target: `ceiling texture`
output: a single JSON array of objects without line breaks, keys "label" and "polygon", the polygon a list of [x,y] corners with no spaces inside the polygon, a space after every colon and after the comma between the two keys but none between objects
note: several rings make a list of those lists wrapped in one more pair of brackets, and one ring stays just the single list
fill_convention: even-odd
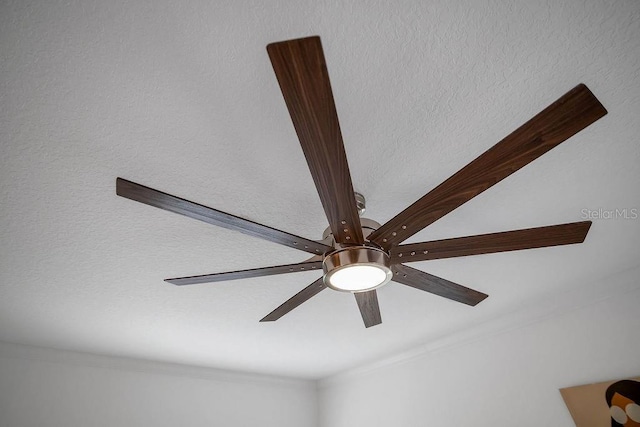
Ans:
[{"label": "ceiling texture", "polygon": [[[639,264],[640,219],[632,219],[640,204],[640,7],[639,1],[356,1],[51,1],[3,1],[0,7],[0,340],[101,354],[317,379],[383,358],[569,292]],[[596,218],[584,244],[416,263],[415,267],[491,295],[474,308],[391,282],[378,291],[383,324],[366,330],[352,295],[326,290],[274,323],[258,323],[263,316],[319,277],[313,272],[178,287],[162,282],[166,278],[299,262],[307,258],[304,253],[121,198],[115,195],[115,179],[120,177],[310,239],[320,239],[327,222],[265,49],[267,43],[312,35],[321,35],[354,186],[367,200],[366,217],[384,223],[579,83],[585,83],[609,111],[609,115],[411,238],[406,243],[580,221],[588,214],[626,208],[628,218]]]}]

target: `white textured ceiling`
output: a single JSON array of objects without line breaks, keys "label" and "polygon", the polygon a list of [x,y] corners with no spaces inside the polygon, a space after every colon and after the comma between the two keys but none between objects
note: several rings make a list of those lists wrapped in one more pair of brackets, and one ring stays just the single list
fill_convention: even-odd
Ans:
[{"label": "white textured ceiling", "polygon": [[257,320],[317,278],[313,272],[177,288],[162,282],[163,278],[304,261],[306,254],[116,197],[115,177],[121,177],[308,238],[319,239],[327,223],[264,48],[270,42],[316,34],[322,37],[354,185],[368,199],[367,217],[385,222],[581,81],[587,84],[609,111],[608,116],[410,239],[416,241],[580,221],[583,209],[640,208],[640,1],[359,1],[64,1],[4,1],[0,7],[0,153],[0,340],[181,363],[316,378],[347,369],[513,311],[639,264],[640,219],[595,220],[586,242],[581,245],[418,263],[414,266],[491,295],[475,309],[394,283],[378,290],[384,324],[366,330],[351,295],[326,290],[275,323],[261,324]]}]

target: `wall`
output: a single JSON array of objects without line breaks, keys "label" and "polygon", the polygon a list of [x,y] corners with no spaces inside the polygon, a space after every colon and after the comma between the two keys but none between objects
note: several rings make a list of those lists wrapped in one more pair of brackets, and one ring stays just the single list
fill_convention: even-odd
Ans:
[{"label": "wall", "polygon": [[5,343],[0,343],[0,426],[22,427],[45,426],[51,427],[96,426],[214,426],[237,427],[259,426],[298,427],[315,427],[317,417],[316,390],[313,382],[234,373],[125,359],[80,354]]},{"label": "wall", "polygon": [[[513,325],[505,331],[504,319],[500,320],[501,333],[496,327],[482,325],[478,330],[465,333],[463,339],[452,339],[371,366],[323,380],[319,385],[320,426],[324,427],[381,426],[415,427],[420,426],[543,426],[574,427],[558,390],[563,387],[640,375],[640,270],[636,269],[566,294],[540,305],[545,313],[540,319],[541,310],[535,306],[512,314]],[[533,321],[535,312],[539,317]]]},{"label": "wall", "polygon": [[562,387],[640,375],[640,269],[635,269],[516,311],[510,315],[386,360],[319,381],[317,385],[312,382],[75,353],[4,343],[0,343],[0,426],[150,426],[243,426],[316,427],[381,427],[448,426],[499,426],[508,425],[573,427],[572,421],[558,391]]}]

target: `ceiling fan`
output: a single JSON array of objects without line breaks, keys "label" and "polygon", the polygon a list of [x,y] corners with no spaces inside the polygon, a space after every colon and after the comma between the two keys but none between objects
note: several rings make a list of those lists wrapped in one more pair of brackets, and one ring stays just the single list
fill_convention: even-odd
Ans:
[{"label": "ceiling fan", "polygon": [[381,324],[381,318],[376,289],[392,281],[473,306],[485,299],[488,295],[405,265],[409,262],[563,245],[583,242],[592,222],[587,221],[401,245],[402,242],[569,138],[605,115],[607,111],[583,83],[575,87],[519,128],[383,225],[358,215],[364,210],[364,197],[354,193],[320,38],[316,36],[274,43],[267,46],[269,56],[329,223],[321,241],[310,240],[189,201],[118,177],[115,190],[119,196],[313,254],[309,260],[299,263],[196,276],[165,279],[171,284],[186,285],[322,269],[322,276],[264,317],[260,322],[275,321],[326,288],[353,293],[366,327]]}]

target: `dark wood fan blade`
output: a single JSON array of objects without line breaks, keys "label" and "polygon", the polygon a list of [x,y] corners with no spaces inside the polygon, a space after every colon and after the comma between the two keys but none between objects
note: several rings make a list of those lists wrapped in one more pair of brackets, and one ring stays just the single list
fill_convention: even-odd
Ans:
[{"label": "dark wood fan blade", "polygon": [[581,243],[584,241],[591,225],[591,221],[580,222],[510,231],[448,239],[396,246],[391,248],[391,263],[409,262],[448,258],[520,250]]},{"label": "dark wood fan blade", "polygon": [[442,297],[469,305],[474,306],[483,300],[488,297],[488,295],[441,278],[415,269],[402,264],[396,264],[391,267],[393,274],[393,281],[441,296]]},{"label": "dark wood fan blade", "polygon": [[607,114],[606,110],[591,92],[584,84],[580,84],[501,141],[371,234],[368,239],[387,249],[400,243],[516,171],[534,160]]},{"label": "dark wood fan blade", "polygon": [[332,248],[324,244],[297,236],[263,225],[202,205],[120,178],[116,180],[116,191],[117,195],[152,206],[218,226],[237,231],[272,242],[317,255],[331,250]]},{"label": "dark wood fan blade", "polygon": [[300,263],[251,269],[226,272],[194,276],[165,279],[166,282],[179,286],[233,280],[289,273],[315,270],[322,271],[322,260],[317,261],[308,261]]},{"label": "dark wood fan blade", "polygon": [[355,297],[366,328],[382,323],[381,315],[378,302],[376,289],[371,291],[354,293]]},{"label": "dark wood fan blade", "polygon": [[321,277],[320,278],[305,288],[260,320],[260,322],[265,322],[277,320],[317,294],[326,288]]},{"label": "dark wood fan blade", "polygon": [[349,243],[360,244],[364,242],[347,160],[320,38],[318,36],[269,44],[267,50],[294,126],[335,239],[339,243]]}]

